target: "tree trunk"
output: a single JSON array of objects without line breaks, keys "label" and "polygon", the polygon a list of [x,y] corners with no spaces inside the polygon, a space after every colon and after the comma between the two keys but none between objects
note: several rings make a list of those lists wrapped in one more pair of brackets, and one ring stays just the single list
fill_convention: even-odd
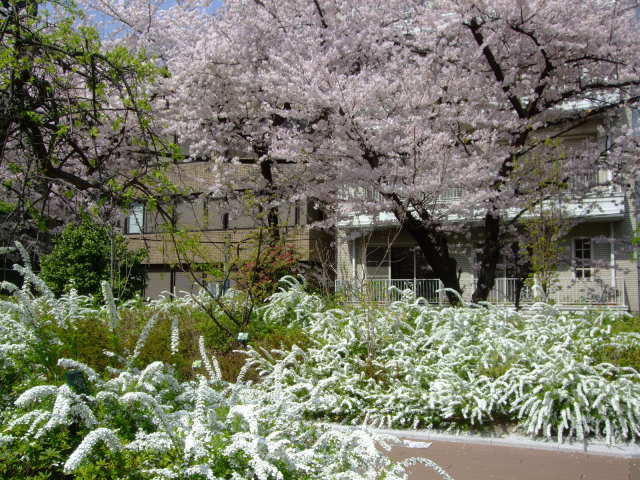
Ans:
[{"label": "tree trunk", "polygon": [[472,302],[485,301],[495,284],[495,280],[496,268],[499,260],[501,247],[500,228],[500,218],[493,212],[489,212],[485,215],[484,224],[485,229],[484,244],[480,258],[480,269],[476,286],[472,296]]},{"label": "tree trunk", "polygon": [[[268,149],[265,147],[254,147],[254,151],[260,155],[266,157],[260,161],[260,171],[263,178],[266,182],[265,190],[262,193],[266,202],[271,202],[277,197],[277,188],[274,183],[272,170],[273,164],[273,159],[268,156]],[[280,238],[279,225],[279,218],[278,207],[267,207],[266,215],[267,225],[269,233],[268,238],[268,244],[274,246],[279,243]]]},{"label": "tree trunk", "polygon": [[[422,222],[413,218],[409,215],[403,216],[401,221],[399,217],[400,212],[396,212],[396,216],[399,220],[403,228],[407,230],[414,239],[418,245],[437,278],[441,280],[445,288],[453,290],[461,294],[462,292],[458,276],[456,260],[450,254],[448,247],[448,240],[444,233],[440,231],[436,225],[428,222]],[[452,305],[459,305],[460,301],[459,297],[451,291],[446,292],[448,301]]]}]

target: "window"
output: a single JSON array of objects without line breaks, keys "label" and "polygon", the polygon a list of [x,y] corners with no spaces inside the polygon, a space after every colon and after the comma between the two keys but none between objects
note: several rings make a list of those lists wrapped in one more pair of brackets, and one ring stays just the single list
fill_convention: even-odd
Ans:
[{"label": "window", "polygon": [[300,213],[301,215],[300,203],[299,201],[295,201],[294,206],[294,225],[296,226],[300,225]]},{"label": "window", "polygon": [[591,240],[582,238],[580,239],[574,239],[574,251],[575,273],[576,279],[588,279],[592,278],[592,257]]},{"label": "window", "polygon": [[138,234],[143,232],[144,228],[144,204],[140,203],[133,203],[129,212],[126,223],[126,233],[131,234]]},{"label": "window", "polygon": [[388,278],[396,280],[409,279],[426,279],[433,278],[433,272],[431,268],[428,264],[421,251],[418,247],[410,247],[368,246],[365,260],[368,278]]},{"label": "window", "polygon": [[384,278],[389,278],[390,274],[390,268],[389,250],[387,246],[368,246],[366,250],[366,276],[369,278],[375,278],[379,279]]},{"label": "window", "polygon": [[384,266],[389,266],[389,250],[387,246],[370,246],[367,248],[366,265],[373,267]]}]

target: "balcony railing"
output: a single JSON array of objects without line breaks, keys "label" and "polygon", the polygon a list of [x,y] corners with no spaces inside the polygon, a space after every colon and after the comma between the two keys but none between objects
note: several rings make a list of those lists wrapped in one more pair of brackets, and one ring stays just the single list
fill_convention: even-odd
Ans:
[{"label": "balcony railing", "polygon": [[[575,281],[568,284],[555,287],[546,296],[541,288],[531,287],[527,285],[522,286],[520,294],[520,303],[525,304],[539,301],[543,301],[561,306],[626,307],[624,289],[616,288],[593,281]],[[515,304],[519,279],[515,278],[496,278],[494,287],[490,293],[487,300],[492,303],[499,304]]]},{"label": "balcony railing", "polygon": [[437,279],[364,279],[366,280],[340,281],[336,281],[336,292],[344,293],[350,301],[362,300],[380,303],[387,303],[401,299],[401,292],[408,289],[413,291],[417,296],[425,299],[430,303],[438,304],[446,302],[446,297],[441,290],[443,286],[442,282]]},{"label": "balcony railing", "polygon": [[[439,279],[366,279],[349,281],[340,280],[336,281],[336,292],[341,292],[351,301],[363,300],[379,303],[387,303],[401,299],[401,292],[408,289],[433,304],[443,304],[447,302],[446,294],[442,291],[443,285]],[[555,288],[546,298],[540,288],[522,285],[520,292],[520,306],[542,301],[564,307],[626,308],[624,288],[615,288],[595,282],[577,281]],[[495,284],[487,299],[489,303],[504,305],[513,305],[517,301],[519,278],[495,278]]]},{"label": "balcony railing", "polygon": [[[513,278],[496,278],[493,289],[490,292],[487,298],[487,301],[494,304],[515,304],[518,293],[518,283],[521,279]],[[526,285],[522,285],[520,292],[520,304],[531,302],[534,300],[534,295],[531,288]]]},{"label": "balcony railing", "polygon": [[439,195],[438,200],[441,202],[451,202],[456,201],[460,199],[464,196],[465,192],[464,188],[458,187],[453,187],[446,190]]}]

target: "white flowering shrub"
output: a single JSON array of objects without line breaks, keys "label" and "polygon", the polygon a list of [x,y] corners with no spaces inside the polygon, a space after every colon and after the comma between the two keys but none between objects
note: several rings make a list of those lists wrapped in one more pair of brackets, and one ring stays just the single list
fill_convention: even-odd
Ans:
[{"label": "white flowering shrub", "polygon": [[95,310],[91,306],[92,298],[85,296],[79,295],[75,289],[71,289],[69,293],[56,298],[45,282],[33,272],[28,254],[20,243],[16,241],[16,246],[21,255],[24,266],[14,264],[13,268],[23,277],[23,284],[21,288],[9,282],[0,282],[0,291],[12,295],[15,301],[0,300],[0,312],[11,314],[26,328],[39,328],[50,323],[60,328],[69,327],[76,320]]},{"label": "white flowering shrub", "polygon": [[[252,365],[261,370],[263,386],[278,389],[285,385],[295,392],[309,417],[382,427],[416,428],[421,427],[460,428],[489,425],[497,419],[517,423],[526,434],[561,440],[566,438],[581,439],[591,436],[605,437],[608,442],[635,441],[640,437],[640,376],[636,370],[593,361],[595,351],[605,347],[623,348],[638,346],[638,333],[611,334],[612,314],[568,314],[543,304],[524,314],[505,308],[491,307],[435,308],[405,293],[402,300],[385,307],[366,307],[323,311],[320,305],[306,311],[308,333],[315,339],[315,345],[306,351],[272,352],[273,356],[251,349],[249,353]],[[281,311],[290,303],[304,303],[303,294],[295,285],[287,299],[287,292],[281,292],[272,310]]]},{"label": "white flowering shrub", "polygon": [[[362,428],[343,429],[305,419],[306,403],[300,402],[297,390],[283,384],[253,384],[244,379],[252,364],[246,363],[235,383],[224,382],[218,359],[208,354],[203,337],[199,339],[200,362],[206,375],[187,381],[179,379],[173,367],[157,361],[137,369],[142,350],[155,331],[159,316],[194,311],[204,298],[162,299],[144,306],[129,304],[118,306],[111,298],[109,285],[102,285],[106,305],[93,308],[91,301],[74,293],[58,298],[50,294],[27,266],[25,287],[3,286],[13,294],[13,299],[0,305],[0,362],[22,363],[25,381],[19,384],[11,406],[0,405],[0,478],[61,478],[196,479],[249,479],[268,480],[331,478],[369,479],[383,476],[391,480],[406,478],[405,467],[418,460],[432,467],[446,479],[451,478],[432,462],[422,459],[396,463],[390,461],[381,450],[388,449],[395,438],[373,434]],[[147,320],[133,349],[125,355],[117,351],[107,353],[120,368],[109,367],[99,371],[75,359],[55,357],[69,345],[49,349],[45,344],[63,343],[65,336],[57,337],[57,333],[72,329],[87,319],[103,323],[106,331],[117,332],[127,317],[129,308],[140,308]],[[169,349],[175,353],[180,347],[179,323],[172,320]]]},{"label": "white flowering shrub", "polygon": [[260,309],[263,317],[267,322],[278,323],[287,322],[294,325],[306,325],[310,319],[310,315],[314,312],[320,311],[323,307],[322,299],[319,296],[310,294],[305,291],[304,279],[291,276],[285,276],[280,281],[280,285],[277,292],[276,292],[266,299],[266,305]]},{"label": "white flowering shrub", "polygon": [[63,343],[59,334],[75,328],[76,321],[98,311],[91,306],[93,299],[78,294],[75,289],[57,298],[42,280],[33,272],[28,254],[20,243],[16,243],[16,247],[22,257],[23,265],[14,265],[14,269],[23,277],[23,285],[19,287],[9,282],[0,282],[0,293],[11,294],[11,299],[0,299],[0,420],[2,417],[4,408],[15,399],[17,391],[29,385],[42,381],[55,365],[57,354]]},{"label": "white flowering shrub", "polygon": [[90,394],[74,392],[70,386],[40,385],[26,391],[16,400],[17,412],[4,429],[5,443],[9,445],[35,441],[62,429],[76,431],[78,439],[62,468],[65,473],[81,472],[102,457],[112,465],[126,464],[128,478],[136,474],[141,478],[255,478],[261,480],[291,478],[373,478],[384,473],[388,479],[405,478],[404,464],[393,464],[376,447],[389,448],[391,438],[375,436],[361,429],[342,429],[301,420],[304,406],[298,401],[294,390],[286,388],[265,390],[244,382],[224,383],[212,367],[213,378],[199,377],[196,381],[178,382],[171,370],[160,362],[150,364],[143,370],[127,370],[116,372],[109,380],[103,380],[88,367],[69,360],[60,360],[61,366],[82,371],[89,384]]},{"label": "white flowering shrub", "polygon": [[[95,298],[81,295],[73,288],[66,294],[56,297],[42,280],[32,270],[28,254],[21,244],[16,243],[24,266],[14,264],[14,269],[23,277],[21,288],[9,282],[0,282],[0,292],[11,295],[11,300],[0,300],[0,315],[7,318],[0,323],[0,370],[3,364],[15,367],[20,351],[23,361],[27,353],[31,355],[30,361],[36,365],[44,365],[45,369],[51,370],[56,368],[56,359],[78,349],[78,345],[70,345],[69,340],[82,341],[88,327],[101,338],[90,339],[102,347],[85,353],[84,360],[100,358],[100,363],[115,363],[105,361],[102,350],[107,350],[113,359],[124,356],[116,364],[120,365],[144,362],[142,349],[158,330],[158,322],[169,319],[171,333],[166,342],[166,351],[170,353],[164,359],[174,358],[179,354],[181,321],[197,313],[203,316],[202,305],[213,307],[212,315],[220,315],[224,313],[218,305],[207,303],[211,301],[205,291],[193,296],[165,296],[145,304],[139,299],[131,299],[117,306],[109,282],[102,282],[103,305],[98,305]],[[133,324],[123,325],[121,317],[133,316],[137,318]],[[235,301],[232,291],[224,301],[231,304]],[[134,339],[135,344],[125,346],[121,340]],[[138,332],[136,323],[143,327]],[[0,385],[0,402],[3,389]]]},{"label": "white flowering shrub", "polygon": [[[609,442],[637,441],[640,436],[640,375],[634,369],[600,361],[602,351],[627,352],[640,347],[640,334],[611,329],[617,320],[610,314],[568,314],[541,303],[525,314],[498,307],[435,308],[406,291],[390,306],[353,305],[343,309],[327,308],[319,297],[306,293],[303,284],[293,277],[284,278],[284,287],[270,297],[259,313],[262,324],[275,329],[302,328],[310,347],[268,351],[248,346],[247,360],[234,383],[224,381],[222,365],[206,351],[206,331],[181,331],[180,322],[198,312],[207,297],[166,298],[144,304],[139,301],[117,305],[104,285],[106,305],[99,307],[74,292],[56,299],[26,265],[22,270],[25,286],[2,285],[14,298],[0,302],[0,387],[0,478],[27,478],[43,474],[56,478],[206,479],[375,478],[403,478],[405,464],[392,464],[377,448],[390,446],[391,438],[372,436],[367,427],[436,428],[483,428],[495,422],[511,422],[528,435],[558,440],[603,437]],[[73,351],[63,333],[95,320],[116,338],[133,311],[144,323],[129,350],[114,348],[107,368],[95,368],[59,353]],[[158,331],[161,317],[168,332],[163,345],[172,360],[180,352],[182,339],[190,336],[200,357],[193,367],[203,376],[180,378],[173,367],[159,361],[144,364],[143,349]],[[242,301],[242,295],[231,293],[227,305]],[[446,472],[426,460],[421,460],[447,478]],[[337,429],[331,421],[352,425]]]}]

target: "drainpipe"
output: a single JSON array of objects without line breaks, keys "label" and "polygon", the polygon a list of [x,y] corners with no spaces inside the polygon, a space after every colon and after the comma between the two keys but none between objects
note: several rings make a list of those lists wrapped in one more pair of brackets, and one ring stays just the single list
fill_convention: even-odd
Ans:
[{"label": "drainpipe", "polygon": [[616,277],[616,267],[615,244],[615,235],[614,224],[612,221],[610,224],[610,259],[611,281],[611,285],[614,290],[617,286]]}]

